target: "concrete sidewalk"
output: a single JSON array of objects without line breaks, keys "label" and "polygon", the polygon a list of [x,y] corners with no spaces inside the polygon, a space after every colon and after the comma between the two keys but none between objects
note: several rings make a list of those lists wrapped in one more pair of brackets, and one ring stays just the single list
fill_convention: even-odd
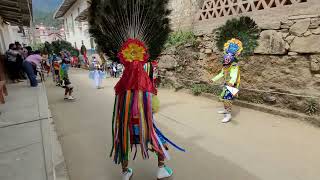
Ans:
[{"label": "concrete sidewalk", "polygon": [[[27,81],[22,83],[9,85],[8,88],[9,95],[6,99],[6,104],[0,106],[0,161],[0,180],[47,180],[58,179],[58,174],[61,177],[66,177],[66,173],[63,173],[64,169],[64,162],[59,143],[58,143],[48,108],[47,97],[44,85],[40,84],[38,88],[31,88],[27,85]],[[55,172],[57,168],[61,171],[59,173]]]}]

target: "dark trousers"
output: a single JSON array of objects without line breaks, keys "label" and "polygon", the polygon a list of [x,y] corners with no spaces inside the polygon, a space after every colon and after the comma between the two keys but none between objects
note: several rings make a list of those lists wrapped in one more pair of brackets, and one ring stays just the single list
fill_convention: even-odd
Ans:
[{"label": "dark trousers", "polygon": [[19,55],[17,58],[17,71],[19,79],[26,79],[22,64],[23,64],[23,60],[21,56]]},{"label": "dark trousers", "polygon": [[8,73],[10,80],[14,81],[19,79],[18,70],[17,62],[8,61],[7,63]]},{"label": "dark trousers", "polygon": [[24,61],[23,64],[24,71],[25,71],[30,81],[32,87],[36,87],[38,84],[34,70],[32,63],[28,62],[29,61]]}]

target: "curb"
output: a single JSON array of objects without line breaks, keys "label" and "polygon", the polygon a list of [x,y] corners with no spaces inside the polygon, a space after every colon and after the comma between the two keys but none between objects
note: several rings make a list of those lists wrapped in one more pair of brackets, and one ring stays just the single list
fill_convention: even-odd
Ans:
[{"label": "curb", "polygon": [[[295,112],[290,110],[285,109],[285,110],[278,108],[268,106],[264,105],[256,104],[243,101],[239,100],[235,100],[234,103],[234,104],[238,106],[255,110],[271,114],[278,115],[283,117],[292,118],[307,122],[312,124],[318,127],[320,127],[320,117],[310,116],[300,113]],[[209,93],[202,93],[198,96],[206,97],[211,99],[217,101],[219,100],[217,96]],[[182,90],[178,90],[192,95],[193,95],[190,89],[182,89]],[[167,89],[169,88],[165,88],[163,89]]]},{"label": "curb", "polygon": [[[234,103],[234,104],[238,106],[256,110],[259,111],[272,114],[281,116],[286,117],[293,118],[308,122],[319,127],[320,127],[320,117],[309,116],[301,113],[299,113],[285,109],[285,110],[264,105],[256,104],[243,101],[239,100],[235,100]],[[203,93],[199,96],[202,96],[218,100],[217,96],[207,93]],[[192,94],[189,90],[188,93]]]},{"label": "curb", "polygon": [[58,139],[57,132],[56,134],[54,122],[52,118],[50,109],[49,108],[47,95],[46,91],[46,87],[44,83],[42,83],[41,90],[41,95],[39,101],[42,107],[43,105],[42,113],[46,113],[48,118],[48,120],[44,121],[41,127],[43,135],[44,136],[43,141],[45,152],[46,166],[46,170],[48,174],[47,176],[47,180],[69,180],[69,179],[66,166],[64,157],[62,151],[61,145]]},{"label": "curb", "polygon": [[51,127],[53,134],[52,133],[53,145],[53,162],[54,180],[69,180],[67,169],[65,161],[60,142],[59,143],[58,137],[56,133],[54,123],[52,118],[51,120]]}]

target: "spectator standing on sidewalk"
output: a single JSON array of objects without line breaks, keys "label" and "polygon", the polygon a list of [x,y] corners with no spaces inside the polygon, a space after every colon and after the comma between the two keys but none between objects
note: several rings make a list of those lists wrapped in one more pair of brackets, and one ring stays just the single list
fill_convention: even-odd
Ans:
[{"label": "spectator standing on sidewalk", "polygon": [[24,55],[25,59],[24,57],[25,60],[28,56],[33,54],[32,48],[30,46],[26,46],[24,49]]},{"label": "spectator standing on sidewalk", "polygon": [[28,79],[29,77],[31,87],[37,87],[38,83],[36,78],[37,76],[37,71],[40,71],[41,69],[41,62],[42,58],[40,54],[40,51],[35,51],[34,54],[31,55],[27,57],[25,61],[23,63],[23,67],[26,73],[27,73]]},{"label": "spectator standing on sidewalk", "polygon": [[25,74],[23,70],[22,64],[26,57],[24,55],[24,51],[22,46],[19,42],[15,42],[16,47],[16,51],[20,52],[19,53],[17,56],[16,60],[17,64],[17,71],[19,79],[26,79]]},{"label": "spectator standing on sidewalk", "polygon": [[18,57],[19,53],[16,49],[16,45],[12,43],[12,44],[9,45],[9,49],[6,52],[6,62],[8,70],[9,76],[9,77],[12,81],[14,83],[20,82],[19,79],[17,60],[17,55]]}]

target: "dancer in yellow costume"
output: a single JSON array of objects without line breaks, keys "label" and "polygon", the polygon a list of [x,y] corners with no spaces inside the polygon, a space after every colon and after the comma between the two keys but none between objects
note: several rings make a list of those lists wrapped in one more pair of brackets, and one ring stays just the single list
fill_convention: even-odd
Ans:
[{"label": "dancer in yellow costume", "polygon": [[222,121],[224,123],[230,122],[232,118],[231,112],[232,110],[233,99],[237,96],[239,90],[238,90],[240,83],[240,70],[238,62],[238,58],[241,53],[243,49],[242,43],[240,40],[236,39],[230,39],[224,46],[224,57],[222,63],[223,63],[223,67],[220,73],[213,78],[212,81],[214,82],[222,78],[223,78],[224,81],[224,85],[223,90],[220,96],[220,100],[223,102],[224,106],[224,110],[220,111],[217,112],[220,114],[224,114],[224,117]]}]

